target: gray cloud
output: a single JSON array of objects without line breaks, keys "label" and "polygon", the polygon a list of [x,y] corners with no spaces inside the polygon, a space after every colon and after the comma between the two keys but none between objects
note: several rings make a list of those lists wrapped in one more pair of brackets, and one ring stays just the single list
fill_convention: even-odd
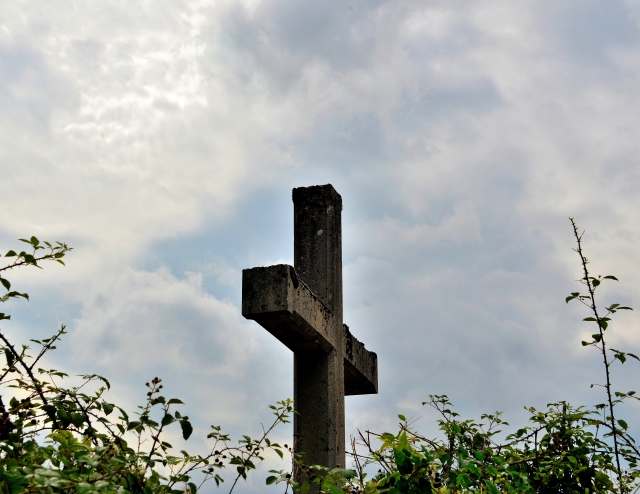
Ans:
[{"label": "gray cloud", "polygon": [[[393,427],[395,413],[414,413],[429,430],[434,418],[419,405],[429,393],[446,393],[470,415],[500,409],[522,419],[521,407],[566,398],[581,404],[599,401],[589,384],[598,378],[597,359],[579,345],[588,332],[579,309],[563,302],[579,273],[567,216],[575,216],[586,229],[587,250],[597,273],[619,275],[620,285],[608,287],[603,300],[638,305],[638,150],[640,58],[637,7],[630,2],[346,2],[244,1],[225,3],[171,2],[122,6],[97,2],[70,7],[65,3],[27,2],[7,8],[0,20],[0,197],[2,246],[14,237],[33,234],[67,240],[76,247],[67,269],[15,275],[32,295],[30,306],[16,306],[10,331],[41,335],[62,320],[72,324],[68,347],[61,349],[58,364],[115,376],[123,400],[134,404],[143,382],[157,372],[193,409],[200,428],[219,421],[236,432],[265,419],[266,404],[292,394],[292,355],[265,331],[240,317],[240,270],[292,259],[291,187],[331,182],[344,197],[345,317],[353,332],[380,356],[380,395],[347,399],[348,429]],[[612,343],[639,351],[634,314],[625,314],[612,328]],[[634,370],[614,374],[621,387],[632,389]],[[263,492],[261,478],[242,492]]]}]

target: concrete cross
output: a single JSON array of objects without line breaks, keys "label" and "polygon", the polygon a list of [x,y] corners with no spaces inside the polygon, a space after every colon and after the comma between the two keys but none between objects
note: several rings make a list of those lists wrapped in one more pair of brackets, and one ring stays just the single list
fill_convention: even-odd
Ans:
[{"label": "concrete cross", "polygon": [[299,414],[294,416],[295,452],[302,454],[305,464],[345,468],[345,454],[344,395],[377,394],[377,356],[351,335],[347,326],[343,324],[341,220],[342,200],[331,184],[293,189],[294,217],[294,266],[278,265],[243,270],[242,313],[245,318],[255,320],[294,352],[294,405]]}]

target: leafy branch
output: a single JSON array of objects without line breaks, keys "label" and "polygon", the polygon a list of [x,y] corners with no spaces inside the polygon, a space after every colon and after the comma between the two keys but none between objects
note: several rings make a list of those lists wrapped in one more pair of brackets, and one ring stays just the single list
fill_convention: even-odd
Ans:
[{"label": "leafy branch", "polygon": [[[96,374],[76,376],[77,385],[65,385],[66,373],[53,369],[43,369],[38,366],[47,353],[54,350],[66,331],[64,325],[50,338],[29,341],[40,347],[33,357],[29,345],[14,345],[4,332],[0,332],[0,352],[4,353],[6,364],[0,371],[0,494],[67,492],[86,494],[90,492],[145,494],[194,494],[211,478],[219,486],[223,480],[218,471],[228,465],[236,466],[238,472],[230,491],[235,488],[240,478],[246,479],[249,471],[256,468],[257,460],[264,460],[263,452],[269,449],[283,457],[280,445],[269,440],[269,435],[278,424],[287,422],[293,408],[292,400],[284,400],[271,407],[276,418],[257,441],[245,435],[235,446],[219,426],[212,426],[213,432],[206,436],[215,443],[209,455],[193,455],[182,449],[180,456],[171,454],[173,446],[165,440],[166,429],[179,424],[184,441],[194,433],[189,418],[173,408],[184,403],[176,398],[167,399],[160,394],[163,387],[158,377],[146,384],[148,389],[146,399],[133,418],[122,408],[105,400],[105,395],[111,386],[108,380]],[[36,266],[45,261],[55,261],[64,265],[62,258],[72,249],[63,243],[40,242],[35,236],[29,240],[21,239],[32,247],[32,253],[9,251],[4,257],[11,261],[0,269],[0,273],[16,268]],[[7,292],[0,300],[4,302],[16,296],[29,300],[28,294],[11,291],[11,282],[0,276],[0,283]],[[0,312],[0,320],[10,320],[10,316]],[[193,476],[197,474],[204,475],[199,483]],[[8,395],[10,399],[7,407],[2,399]]]},{"label": "leafy branch", "polygon": [[606,392],[608,411],[609,415],[604,417],[613,440],[615,458],[617,470],[618,481],[622,482],[622,469],[620,460],[621,454],[619,443],[620,430],[616,424],[620,425],[623,429],[627,430],[627,424],[623,421],[616,421],[613,408],[625,398],[634,396],[635,392],[626,393],[612,392],[610,367],[615,360],[625,363],[628,356],[640,360],[635,354],[611,349],[614,359],[610,360],[607,350],[605,332],[611,320],[611,316],[620,310],[632,310],[632,308],[615,303],[606,308],[605,316],[600,315],[596,301],[595,292],[604,280],[619,281],[616,277],[611,275],[605,276],[591,276],[588,267],[589,261],[583,252],[582,243],[584,232],[580,233],[574,219],[570,218],[577,247],[573,249],[579,256],[584,277],[577,281],[587,287],[587,294],[583,295],[578,292],[574,292],[566,298],[566,302],[577,299],[591,311],[592,315],[582,320],[589,322],[595,322],[597,326],[597,333],[592,334],[591,342],[582,341],[582,346],[592,346],[598,349],[602,356],[605,374],[605,382],[603,386]]}]

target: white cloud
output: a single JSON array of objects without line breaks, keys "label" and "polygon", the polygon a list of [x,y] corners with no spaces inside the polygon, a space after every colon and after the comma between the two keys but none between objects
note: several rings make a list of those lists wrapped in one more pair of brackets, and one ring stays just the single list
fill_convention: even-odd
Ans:
[{"label": "white cloud", "polygon": [[[345,198],[345,287],[347,324],[381,359],[381,396],[348,400],[350,422],[359,426],[369,419],[387,427],[384,417],[439,386],[465,398],[467,410],[519,407],[527,394],[541,399],[564,389],[578,399],[590,398],[574,381],[591,375],[589,359],[579,346],[581,312],[563,302],[579,274],[567,215],[588,229],[585,244],[594,270],[621,278],[603,297],[634,306],[640,283],[638,165],[640,12],[634,2],[611,2],[407,1],[298,2],[287,0],[241,2],[47,3],[29,1],[8,5],[0,24],[0,209],[3,213],[0,240],[32,234],[69,241],[76,249],[67,269],[54,272],[65,288],[63,303],[78,302],[73,344],[94,349],[96,362],[132,383],[133,376],[166,365],[189,381],[195,402],[237,421],[250,417],[263,401],[290,393],[290,355],[264,331],[239,316],[239,272],[259,259],[288,259],[291,243],[274,237],[285,230],[263,225],[284,211],[281,200],[295,186],[332,182]],[[637,348],[632,313],[613,327],[612,338]],[[191,375],[187,363],[195,363],[207,375],[226,376],[229,382],[210,384]],[[224,405],[194,397],[204,385],[214,387]],[[21,280],[51,286],[51,278],[27,275]]]},{"label": "white cloud", "polygon": [[361,243],[358,247],[361,252],[376,251],[385,246],[396,255],[400,253],[398,249],[421,247],[437,244],[473,244],[481,241],[480,225],[478,216],[471,201],[467,200],[454,205],[452,214],[445,216],[439,224],[433,226],[426,224],[417,224],[413,222],[408,225],[403,225],[395,218],[385,218],[380,221],[360,227],[360,231],[354,235]]},{"label": "white cloud", "polygon": [[258,351],[248,323],[239,315],[238,308],[227,302],[222,302],[202,291],[202,275],[189,272],[184,280],[176,279],[166,267],[153,272],[134,271],[129,268],[109,283],[104,283],[92,293],[85,294],[81,318],[75,322],[74,340],[78,353],[85,356],[85,362],[93,362],[105,367],[112,373],[120,376],[154,367],[160,362],[169,369],[178,370],[196,366],[202,374],[236,378],[243,375],[249,361]]}]

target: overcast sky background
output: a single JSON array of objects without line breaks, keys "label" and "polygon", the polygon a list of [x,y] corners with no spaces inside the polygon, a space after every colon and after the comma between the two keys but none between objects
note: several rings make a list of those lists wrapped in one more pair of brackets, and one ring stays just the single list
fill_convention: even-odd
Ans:
[{"label": "overcast sky background", "polygon": [[[565,305],[564,297],[578,288],[579,266],[568,216],[586,229],[585,246],[594,274],[616,274],[621,281],[603,289],[602,302],[640,306],[640,4],[637,0],[439,1],[367,0],[126,1],[8,0],[0,10],[0,248],[16,248],[16,238],[32,235],[73,245],[67,265],[10,274],[16,288],[30,292],[31,302],[11,303],[12,320],[2,328],[16,339],[46,336],[64,322],[71,332],[49,363],[73,373],[102,373],[113,380],[113,398],[133,407],[145,397],[144,382],[157,375],[164,378],[166,395],[181,397],[198,427],[190,449],[205,447],[199,438],[213,422],[232,432],[256,434],[269,417],[267,404],[292,395],[292,354],[263,329],[240,315],[242,268],[293,261],[292,187],[331,183],[343,197],[345,323],[379,358],[380,395],[346,398],[347,431],[393,429],[397,412],[421,418],[417,426],[431,432],[435,416],[419,404],[432,393],[447,393],[460,411],[471,416],[502,409],[511,423],[525,420],[524,405],[542,407],[555,399],[590,405],[604,401],[601,392],[588,387],[602,377],[599,355],[579,345],[592,332],[579,305]],[[640,352],[638,316],[624,312],[611,326],[612,347]],[[624,391],[637,386],[638,362],[614,370],[614,382]],[[259,473],[238,492],[264,492],[264,473]],[[637,425],[640,408],[631,403],[623,414]],[[291,430],[283,428],[276,436],[286,442]]]}]

